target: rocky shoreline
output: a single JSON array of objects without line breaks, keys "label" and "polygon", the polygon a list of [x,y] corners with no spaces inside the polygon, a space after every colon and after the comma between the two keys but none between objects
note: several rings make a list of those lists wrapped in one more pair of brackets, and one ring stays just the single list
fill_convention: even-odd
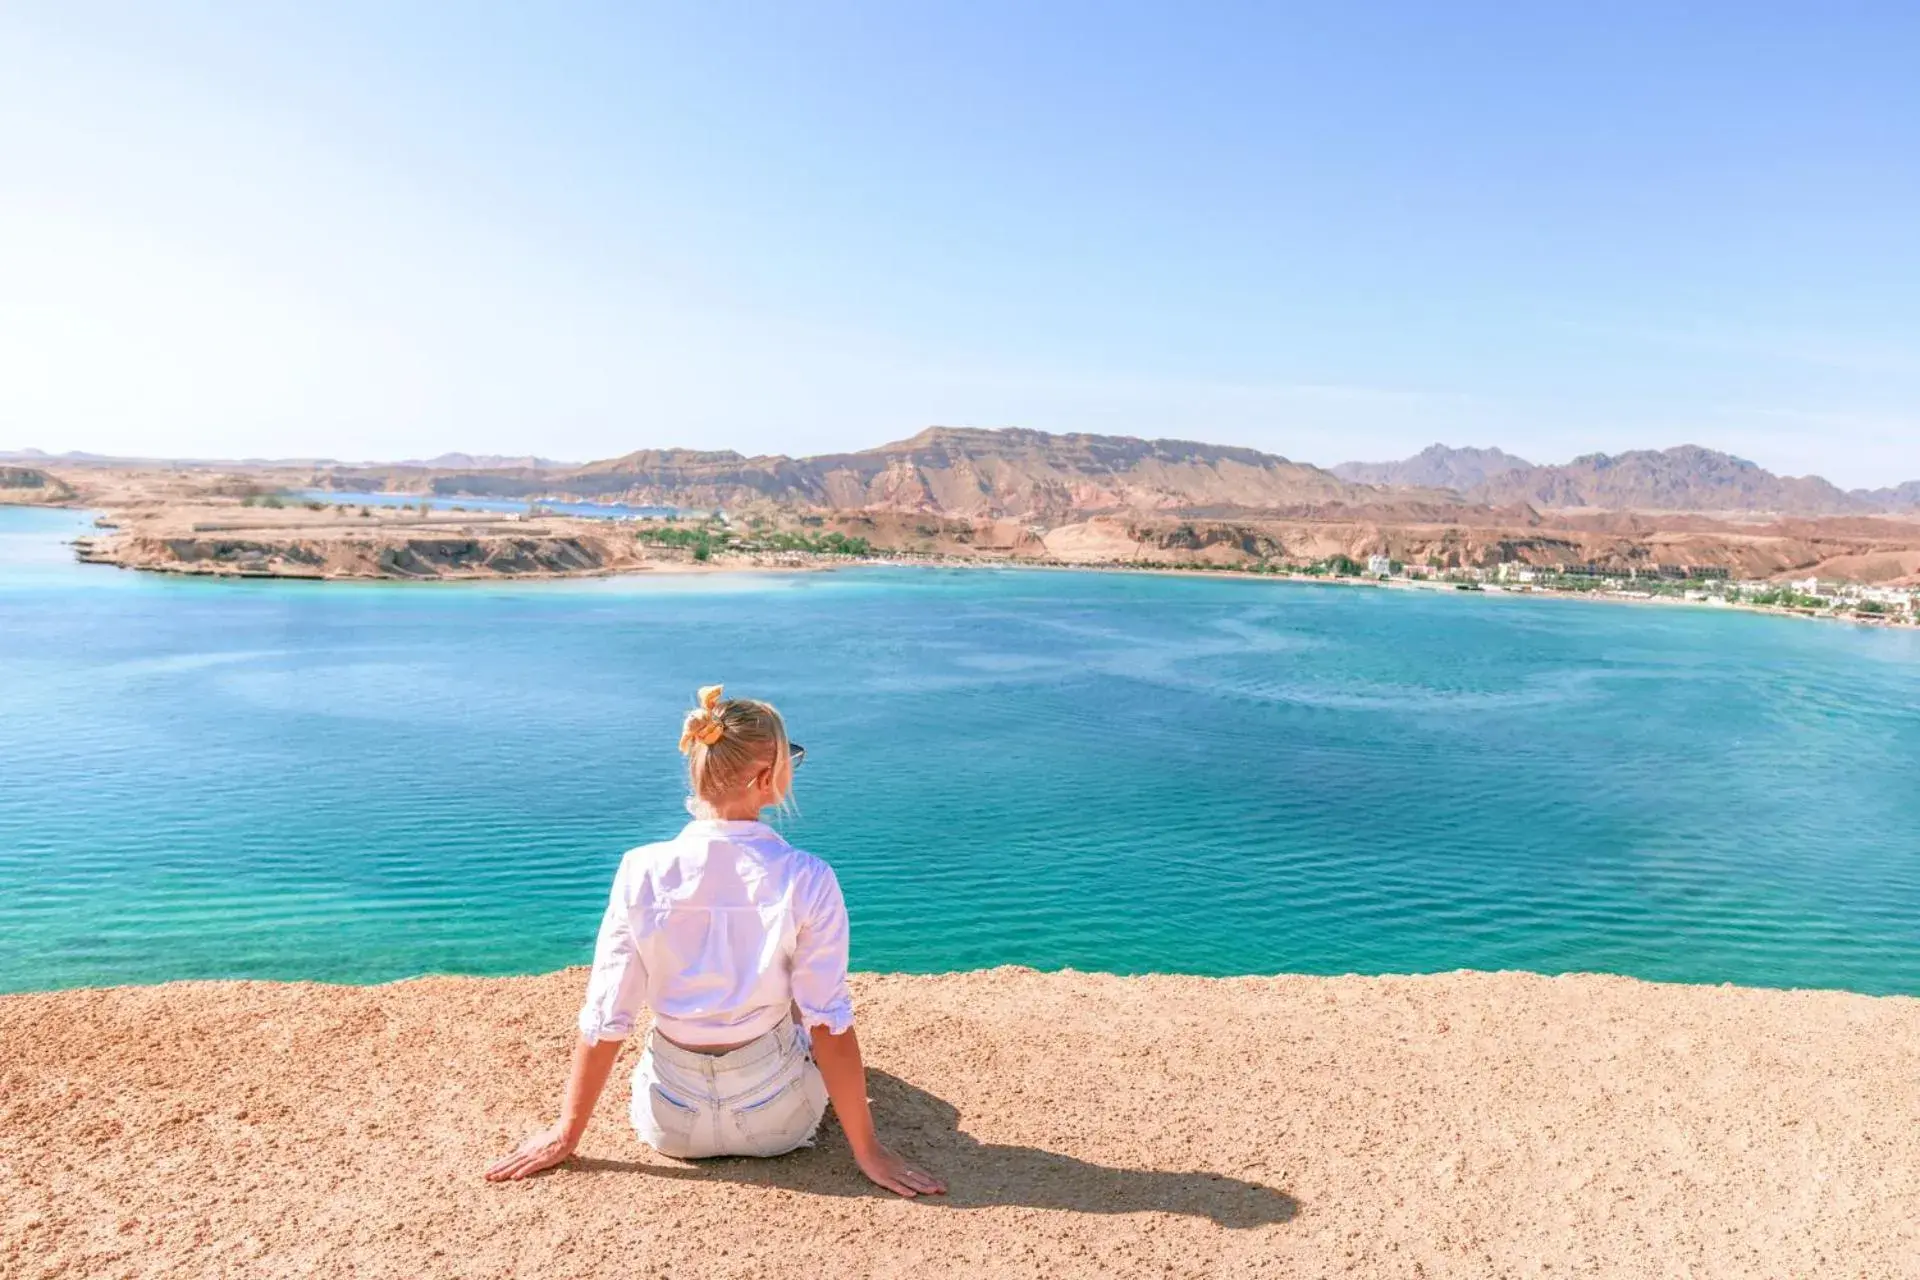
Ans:
[{"label": "rocky shoreline", "polygon": [[606,574],[649,567],[610,539],[536,528],[511,533],[477,530],[276,534],[248,531],[219,534],[126,533],[98,539],[76,539],[76,554],[82,562],[165,573],[199,576],[294,579],[378,579],[409,580]]},{"label": "rocky shoreline", "polygon": [[75,498],[75,491],[61,479],[37,468],[7,465],[0,465],[0,505],[33,505],[56,506],[68,504]]},{"label": "rocky shoreline", "polygon": [[302,525],[278,528],[242,523],[218,527],[155,528],[151,522],[73,541],[80,562],[175,575],[251,579],[433,581],[582,577],[651,572],[798,570],[819,567],[819,558],[793,555],[727,556],[703,562],[683,553],[642,544],[620,525],[598,521],[388,520],[377,525]]},{"label": "rocky shoreline", "polygon": [[[1096,560],[1081,562],[1006,554],[981,556],[876,554],[854,557],[792,552],[761,554],[725,552],[704,560],[643,544],[609,529],[605,521],[576,521],[587,528],[563,532],[548,527],[516,525],[507,530],[467,524],[447,532],[393,529],[299,536],[204,532],[177,536],[121,533],[73,540],[80,562],[184,576],[242,579],[334,581],[460,581],[589,577],[642,573],[805,571],[852,564],[882,564],[902,567],[1017,568],[1257,580],[1384,589],[1454,592],[1462,585],[1446,581],[1375,580],[1205,567],[1161,567]],[[1612,591],[1565,592],[1531,586],[1514,591],[1495,585],[1474,590],[1606,603],[1716,609],[1887,628],[1912,628],[1920,622],[1912,613],[1880,617],[1836,614],[1745,603],[1706,603]]]}]

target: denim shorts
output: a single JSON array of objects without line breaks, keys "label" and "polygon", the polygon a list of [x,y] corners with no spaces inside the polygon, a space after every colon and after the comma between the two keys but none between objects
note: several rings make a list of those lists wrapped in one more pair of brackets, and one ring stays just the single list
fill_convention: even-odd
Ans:
[{"label": "denim shorts", "polygon": [[665,1156],[688,1159],[722,1156],[775,1156],[812,1143],[828,1102],[824,1082],[811,1057],[808,1036],[787,1017],[775,1028],[746,1045],[720,1056],[683,1049],[653,1031],[633,1075],[631,1118],[639,1138]]}]

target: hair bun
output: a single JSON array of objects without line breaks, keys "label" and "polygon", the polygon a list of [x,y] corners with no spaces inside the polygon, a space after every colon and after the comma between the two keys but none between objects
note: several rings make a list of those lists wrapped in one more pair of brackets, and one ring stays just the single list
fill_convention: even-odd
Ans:
[{"label": "hair bun", "polygon": [[682,754],[689,754],[696,743],[710,747],[724,738],[725,728],[720,707],[723,685],[702,686],[697,693],[698,708],[687,712],[678,748]]}]

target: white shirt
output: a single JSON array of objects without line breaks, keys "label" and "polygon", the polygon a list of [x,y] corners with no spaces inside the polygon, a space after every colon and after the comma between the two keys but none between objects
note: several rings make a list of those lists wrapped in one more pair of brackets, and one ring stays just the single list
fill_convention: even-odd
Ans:
[{"label": "white shirt", "polygon": [[624,855],[614,881],[578,1026],[590,1043],[630,1036],[642,1004],[651,1009],[655,1024],[667,1038],[690,1047],[742,1043],[773,1029],[795,1004],[804,1023],[838,1034],[853,1026],[853,1011],[847,983],[849,921],[837,877],[823,860],[789,845],[775,830],[757,821],[696,820],[670,841],[635,848]]}]

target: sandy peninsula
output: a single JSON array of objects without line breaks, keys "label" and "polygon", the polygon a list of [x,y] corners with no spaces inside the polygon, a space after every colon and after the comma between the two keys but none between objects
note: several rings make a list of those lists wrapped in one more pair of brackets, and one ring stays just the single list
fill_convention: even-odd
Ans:
[{"label": "sandy peninsula", "polygon": [[862,1183],[831,1120],[818,1148],[772,1162],[677,1163],[651,1154],[626,1127],[624,1068],[572,1165],[522,1184],[486,1184],[481,1167],[552,1109],[584,971],[515,979],[430,978],[371,988],[227,981],[0,997],[0,1272],[10,1276],[1071,1276],[1920,1276],[1920,999],[1645,984],[1615,977],[1467,973],[1413,978],[1134,978],[1011,970],[934,977],[860,976],[856,990],[883,1130],[951,1180],[946,1199],[900,1202]]},{"label": "sandy peninsula", "polygon": [[204,500],[112,509],[98,521],[99,533],[74,540],[80,561],[190,577],[421,581],[605,576],[631,573],[809,569],[821,567],[827,558],[790,553],[722,554],[701,561],[684,549],[651,545],[636,539],[630,526],[609,520],[438,509],[433,511],[301,502],[267,509]]}]

